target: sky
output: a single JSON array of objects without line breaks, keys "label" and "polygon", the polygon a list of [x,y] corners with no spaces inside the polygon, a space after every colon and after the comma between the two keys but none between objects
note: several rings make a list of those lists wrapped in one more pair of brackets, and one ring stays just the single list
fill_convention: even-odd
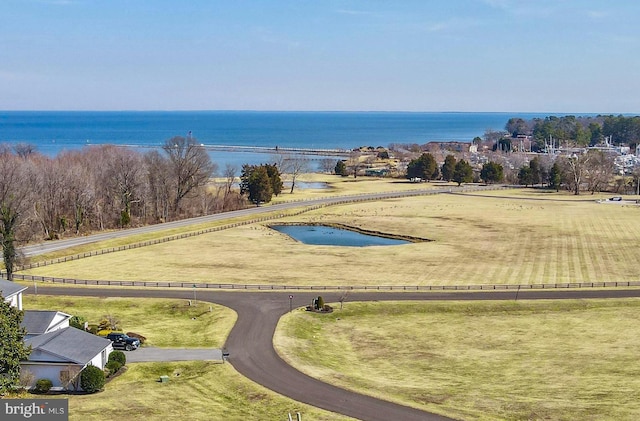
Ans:
[{"label": "sky", "polygon": [[587,113],[640,113],[640,1],[630,0],[225,0],[0,0],[0,110],[210,110],[441,111]]}]

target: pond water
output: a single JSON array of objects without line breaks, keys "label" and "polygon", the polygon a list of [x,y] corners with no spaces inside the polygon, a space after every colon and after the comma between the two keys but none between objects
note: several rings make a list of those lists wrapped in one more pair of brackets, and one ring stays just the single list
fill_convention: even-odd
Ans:
[{"label": "pond water", "polygon": [[305,244],[318,245],[348,246],[355,247],[400,245],[410,243],[409,241],[387,238],[373,235],[369,235],[343,229],[319,225],[272,225],[271,228],[289,236],[296,240]]}]

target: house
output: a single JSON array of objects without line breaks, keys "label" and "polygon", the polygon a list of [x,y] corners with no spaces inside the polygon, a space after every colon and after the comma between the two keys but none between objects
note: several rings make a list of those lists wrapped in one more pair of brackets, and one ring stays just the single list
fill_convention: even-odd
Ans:
[{"label": "house", "polygon": [[26,331],[25,340],[37,335],[40,335],[64,328],[69,327],[69,320],[72,316],[63,312],[55,311],[29,310],[23,310],[23,320],[21,325]]},{"label": "house", "polygon": [[112,341],[69,326],[33,336],[25,340],[25,344],[31,347],[31,353],[27,361],[21,362],[21,369],[31,373],[34,384],[38,379],[46,378],[50,380],[55,388],[62,389],[73,383],[73,379],[78,380],[78,375],[86,366],[92,365],[104,370],[109,355],[113,350]]},{"label": "house", "polygon": [[13,306],[18,308],[18,310],[22,310],[22,292],[28,288],[26,287],[0,278],[0,294],[9,305]]},{"label": "house", "polygon": [[0,293],[10,305],[23,311],[24,316],[21,325],[26,330],[25,345],[31,347],[31,352],[27,360],[20,363],[23,380],[29,378],[29,387],[33,386],[38,379],[50,379],[54,389],[62,389],[73,385],[77,390],[79,382],[79,374],[87,365],[92,365],[104,370],[110,354],[113,350],[112,341],[69,326],[69,319],[73,316],[57,311],[22,310],[22,292],[28,288],[0,278]]}]

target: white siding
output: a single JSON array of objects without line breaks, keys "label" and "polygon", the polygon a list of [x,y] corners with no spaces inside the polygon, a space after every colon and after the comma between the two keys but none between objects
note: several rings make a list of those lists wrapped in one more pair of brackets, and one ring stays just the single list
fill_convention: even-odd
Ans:
[{"label": "white siding", "polygon": [[18,308],[18,310],[22,310],[22,293],[20,293],[4,299],[4,300],[10,304],[8,305]]},{"label": "white siding", "polygon": [[[42,364],[21,363],[21,370],[27,370],[34,374],[33,383],[29,386],[32,387],[38,379],[49,379],[52,383],[52,388],[61,388],[62,386],[60,379],[60,372],[63,371],[69,370],[70,365],[60,364],[52,364],[48,365]],[[78,370],[82,366],[76,366]]]},{"label": "white siding", "polygon": [[93,365],[102,369],[104,369],[108,360],[108,359],[109,354],[113,351],[113,349],[112,345],[109,345],[105,350],[105,352],[102,352],[94,357],[89,363],[89,365]]}]

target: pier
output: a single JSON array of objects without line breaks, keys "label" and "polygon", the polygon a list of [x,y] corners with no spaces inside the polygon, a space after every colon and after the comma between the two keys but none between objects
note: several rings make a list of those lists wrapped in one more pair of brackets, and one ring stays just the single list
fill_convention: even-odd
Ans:
[{"label": "pier", "polygon": [[[256,146],[226,145],[217,145],[199,144],[202,148],[209,151],[230,152],[241,152],[258,153],[281,154],[307,155],[324,156],[349,157],[354,151],[345,149],[330,149],[308,148],[297,148],[273,146],[274,147]],[[125,144],[115,146],[133,148],[162,148],[162,145]],[[375,152],[361,151],[360,153],[364,155],[369,153],[373,154]],[[94,147],[96,144],[92,144]]]}]

